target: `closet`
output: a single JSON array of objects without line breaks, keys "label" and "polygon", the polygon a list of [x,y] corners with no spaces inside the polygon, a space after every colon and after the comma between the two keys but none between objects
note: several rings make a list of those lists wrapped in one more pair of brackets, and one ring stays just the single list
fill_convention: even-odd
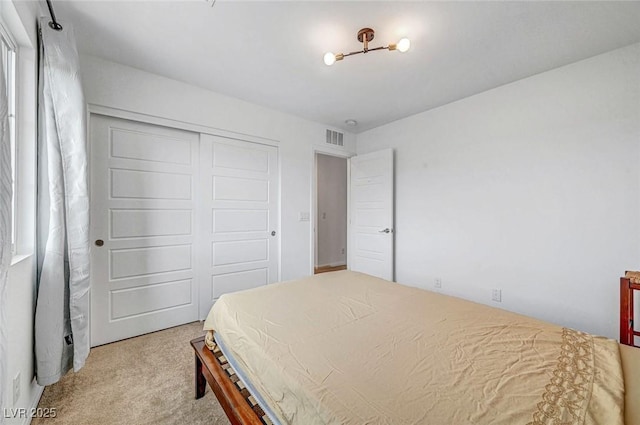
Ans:
[{"label": "closet", "polygon": [[223,293],[265,285],[278,280],[279,250],[279,179],[277,146],[217,135],[190,131],[91,113],[90,123],[91,234],[92,238],[91,297],[91,342],[94,346],[190,322],[204,318],[214,301]]}]

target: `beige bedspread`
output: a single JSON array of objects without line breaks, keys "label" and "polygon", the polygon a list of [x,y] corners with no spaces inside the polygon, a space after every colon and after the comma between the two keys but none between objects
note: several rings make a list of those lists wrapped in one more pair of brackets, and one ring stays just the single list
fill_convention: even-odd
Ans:
[{"label": "beige bedspread", "polygon": [[282,422],[296,424],[536,424],[623,424],[624,388],[618,345],[615,341],[560,327],[501,310],[351,272],[330,273],[222,296],[212,309],[205,323],[205,329],[214,329]]}]

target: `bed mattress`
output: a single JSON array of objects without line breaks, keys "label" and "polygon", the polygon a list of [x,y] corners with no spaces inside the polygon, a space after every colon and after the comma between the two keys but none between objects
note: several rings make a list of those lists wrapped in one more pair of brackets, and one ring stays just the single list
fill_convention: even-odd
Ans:
[{"label": "bed mattress", "polygon": [[213,307],[205,323],[205,329],[213,330],[281,424],[362,424],[369,423],[392,424],[541,424],[555,423],[578,424],[623,424],[624,386],[618,345],[615,341],[560,327],[509,312],[348,271],[329,273],[222,296]]}]

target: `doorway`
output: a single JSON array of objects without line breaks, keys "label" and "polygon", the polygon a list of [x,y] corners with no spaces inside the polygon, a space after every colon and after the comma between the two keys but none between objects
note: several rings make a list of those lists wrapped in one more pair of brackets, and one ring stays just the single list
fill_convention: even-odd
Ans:
[{"label": "doorway", "polygon": [[347,206],[348,198],[348,158],[319,153],[315,153],[316,179],[315,225],[314,240],[315,247],[314,274],[347,269],[347,248],[348,232],[347,228],[348,214]]}]

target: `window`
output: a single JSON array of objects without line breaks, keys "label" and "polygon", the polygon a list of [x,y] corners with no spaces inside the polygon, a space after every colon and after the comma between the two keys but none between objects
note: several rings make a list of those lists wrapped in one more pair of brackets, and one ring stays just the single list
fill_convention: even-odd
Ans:
[{"label": "window", "polygon": [[0,23],[0,43],[2,46],[2,63],[8,100],[9,134],[11,150],[11,163],[13,187],[12,210],[12,252],[15,253],[16,249],[16,191],[16,178],[17,174],[16,169],[17,160],[16,133],[16,118],[15,114],[16,104],[16,74],[15,70],[16,62],[16,45],[2,25]]}]

